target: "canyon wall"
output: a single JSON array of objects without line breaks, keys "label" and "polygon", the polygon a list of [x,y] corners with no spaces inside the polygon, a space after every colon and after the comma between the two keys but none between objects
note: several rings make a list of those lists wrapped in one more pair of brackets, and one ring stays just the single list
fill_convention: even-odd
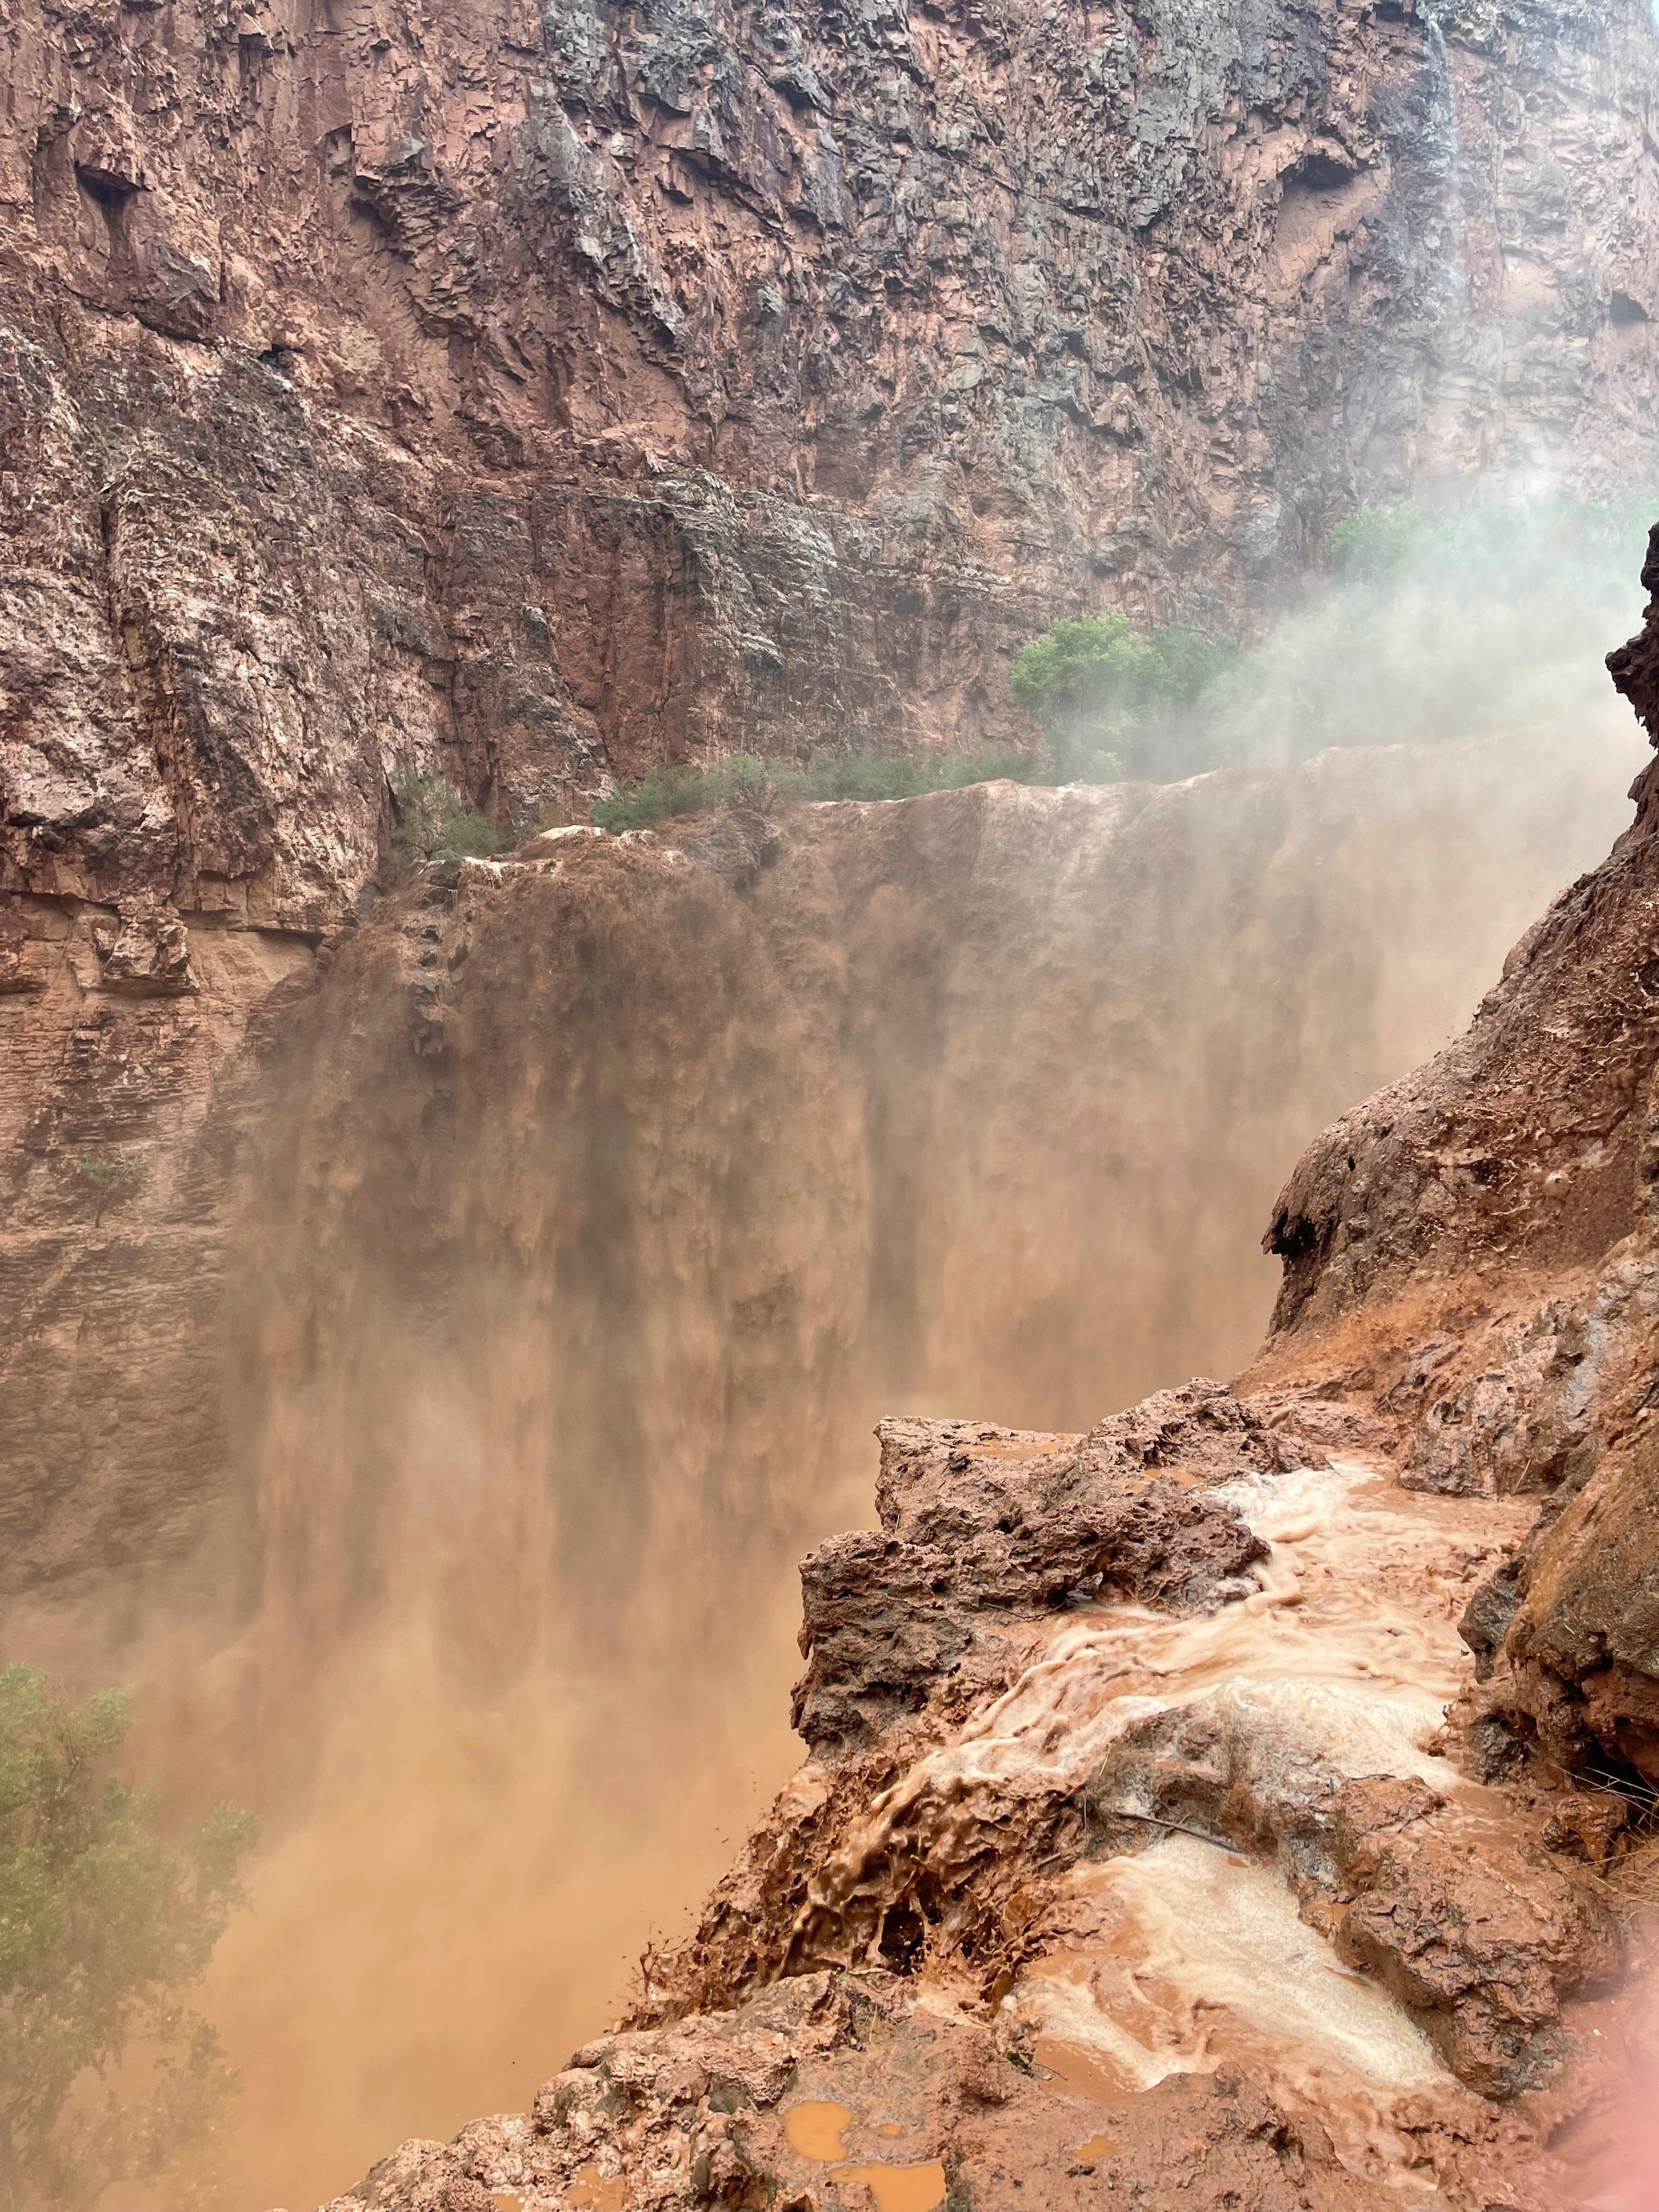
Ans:
[{"label": "canyon wall", "polygon": [[[1486,1681],[1486,1756],[1502,1772],[1530,1751],[1647,1798],[1659,1773],[1651,1426],[1656,1313],[1653,1153],[1659,1032],[1652,1011],[1656,767],[1636,781],[1637,818],[1603,865],[1561,893],[1516,948],[1464,1038],[1339,1120],[1306,1153],[1277,1204],[1267,1242],[1285,1266],[1272,1333],[1256,1374],[1279,1382],[1317,1371],[1328,1387],[1372,1402],[1400,1425],[1407,1482],[1448,1494],[1538,1496],[1543,1502],[1526,1544],[1474,1596],[1463,1626]],[[1613,681],[1659,744],[1659,605],[1649,605],[1644,630],[1607,658]],[[1642,572],[1646,588],[1659,588],[1659,532]]]},{"label": "canyon wall", "polygon": [[[1070,1423],[1255,1344],[1272,1288],[1240,1260],[1307,1132],[1437,1045],[1534,914],[1617,830],[1621,775],[1531,738],[1346,755],[1160,790],[978,791],[537,847],[369,898],[401,770],[437,768],[514,839],[656,763],[754,750],[1022,740],[1006,664],[1058,611],[1259,626],[1353,504],[1486,478],[1607,488],[1650,473],[1659,220],[1649,157],[1656,41],[1644,6],[951,7],[401,7],[290,0],[70,8],[0,7],[0,1121],[6,1214],[0,1237],[0,1558],[9,1645],[69,1669],[143,1669],[141,1735],[173,1783],[244,1790],[284,1826],[334,1763],[374,1768],[342,1826],[415,1835],[401,1881],[279,1889],[248,1979],[349,1968],[371,2072],[410,2018],[450,2007],[491,2065],[501,1981],[545,1870],[479,1856],[424,1971],[398,1980],[407,1917],[458,1856],[433,1807],[500,1787],[510,1747],[456,1732],[446,1766],[399,1686],[510,1717],[543,1751],[550,1824],[610,1731],[628,1817],[667,1839],[617,1905],[620,1948],[647,1886],[692,1880],[646,1771],[683,1784],[708,1739],[678,1726],[687,1680],[736,1680],[793,1552],[857,1510],[867,1421],[892,1404]],[[256,2085],[272,2140],[303,2107],[319,2145],[396,2134],[407,2086],[330,2085],[323,2042]],[[1291,1367],[1367,1233],[1331,1162],[1280,1236],[1310,1295],[1280,1348]],[[586,1920],[616,1831],[571,1840],[562,1910]],[[1613,1192],[1626,1164],[1609,1108],[1605,1149],[1573,1187]],[[420,2079],[483,2100],[445,2054]],[[591,2015],[592,1981],[540,2019]]]},{"label": "canyon wall", "polygon": [[[228,1164],[259,1101],[261,1041],[364,895],[391,824],[390,774],[432,765],[515,832],[655,762],[722,750],[1018,737],[1004,684],[1008,653],[1061,608],[1253,622],[1354,500],[1542,470],[1601,488],[1647,467],[1656,226],[1644,141],[1655,44],[1644,9],[1271,9],[919,12],[311,9],[8,9],[0,147],[0,1024],[7,1060],[4,1401],[12,1574],[37,1583],[188,1552],[234,1452],[216,1369]],[[1091,1336],[1062,1269],[1036,1267],[1027,1372],[1055,1389]],[[1569,800],[1553,857],[1500,893],[1501,930],[1597,848]],[[917,1370],[972,1374],[986,1329],[964,1310]],[[1429,1018],[1354,1067],[1354,1091],[1434,1041]],[[1143,1346],[1101,1376],[1109,1394],[1149,1379]],[[927,1027],[894,1022],[882,1046],[906,1054]],[[905,1290],[895,1346],[924,1326]],[[1164,1327],[1137,1309],[1125,1347]]]},{"label": "canyon wall", "polygon": [[1651,470],[1652,316],[1659,312],[1659,222],[1646,155],[1656,42],[1644,6],[1407,7],[404,7],[286,0],[79,9],[18,0],[3,20],[9,100],[0,128],[0,489],[6,690],[0,702],[0,890],[110,908],[112,980],[184,973],[188,933],[223,922],[312,934],[349,907],[386,831],[388,771],[440,763],[470,797],[519,829],[654,762],[729,750],[1019,737],[1003,680],[1009,652],[1063,609],[1249,623],[1341,511],[1481,471],[1611,484]]}]

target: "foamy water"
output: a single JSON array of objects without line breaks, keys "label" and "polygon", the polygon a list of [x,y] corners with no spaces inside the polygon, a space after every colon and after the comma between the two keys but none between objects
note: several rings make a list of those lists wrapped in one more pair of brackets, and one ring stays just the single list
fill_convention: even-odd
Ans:
[{"label": "foamy water", "polygon": [[1286,2090],[1314,2105],[1344,2159],[1358,2171],[1407,2177],[1414,2151],[1395,2120],[1399,2100],[1428,2091],[1456,2100],[1465,2094],[1440,2063],[1424,2035],[1379,1987],[1345,1966],[1328,1942],[1300,1921],[1294,1899],[1273,1871],[1184,1835],[1173,1834],[1139,1855],[1076,1869],[1065,1881],[1066,1903],[1099,1924],[1099,1933],[1034,1966],[1005,2003],[1011,2019],[1036,2033],[1036,2057],[1085,2095],[1145,2090],[1173,2073],[1214,2071],[1230,2063],[1281,2093]]},{"label": "foamy water", "polygon": [[[1102,1607],[1054,1622],[1037,1656],[1005,1694],[887,1790],[814,1887],[817,1902],[849,1900],[903,1857],[945,1873],[969,1859],[1008,1805],[1090,1790],[1103,1811],[1150,1814],[1157,1807],[1135,1796],[1132,1763],[1115,1792],[1109,1755],[1139,1724],[1177,1711],[1201,1718],[1223,1757],[1258,1775],[1270,1798],[1275,1773],[1343,1778],[1416,1776],[1482,1820],[1491,1799],[1442,1757],[1436,1739],[1471,1664],[1455,1625],[1477,1577],[1531,1517],[1524,1501],[1449,1500],[1401,1492],[1371,1467],[1354,1462],[1234,1481],[1215,1492],[1271,1545],[1252,1593],[1205,1617],[1179,1620],[1133,1606]],[[1068,1930],[1004,2000],[1012,2020],[1030,2030],[1061,2094],[1098,2098],[1148,2087],[1170,2073],[1213,2070],[1229,2063],[1317,2112],[1347,2164],[1411,2191],[1435,2185],[1401,2116],[1402,2101],[1465,2098],[1413,2020],[1299,1917],[1296,1899],[1275,1869],[1186,1833],[1165,1833],[1138,1854],[1077,1864],[1058,1877],[1047,1923]]]},{"label": "foamy water", "polygon": [[1240,1746],[1313,1759],[1339,1776],[1417,1775],[1447,1796],[1469,1789],[1431,1746],[1469,1666],[1455,1626],[1470,1585],[1447,1575],[1453,1559],[1485,1558],[1504,1534],[1518,1534],[1529,1516],[1524,1504],[1421,1498],[1383,1485],[1373,1468],[1347,1462],[1234,1482],[1215,1492],[1272,1545],[1255,1594],[1200,1619],[1178,1620],[1135,1606],[1103,1607],[1055,1622],[1042,1653],[1008,1692],[882,1796],[826,1877],[826,1890],[848,1893],[898,1826],[921,1820],[945,1842],[953,1802],[969,1814],[977,1793],[1067,1795],[1088,1783],[1114,1745],[1138,1723],[1176,1710],[1199,1711]]}]

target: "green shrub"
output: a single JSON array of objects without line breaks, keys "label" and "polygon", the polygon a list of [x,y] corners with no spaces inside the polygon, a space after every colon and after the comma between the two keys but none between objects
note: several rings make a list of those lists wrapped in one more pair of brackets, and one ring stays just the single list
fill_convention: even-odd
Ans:
[{"label": "green shrub", "polygon": [[1173,625],[1143,638],[1121,612],[1060,621],[1022,649],[1010,668],[1012,696],[1043,724],[1062,776],[1091,781],[1112,781],[1127,775],[1157,778],[1191,773],[1212,763],[1193,710],[1206,691],[1233,665],[1237,651],[1230,640],[1213,640],[1190,625]]},{"label": "green shrub", "polygon": [[69,1164],[70,1174],[96,1197],[96,1219],[100,1222],[107,1206],[118,1205],[135,1195],[145,1181],[149,1169],[146,1159],[131,1153],[112,1155],[88,1153],[75,1157]]},{"label": "green shrub", "polygon": [[1128,712],[1139,704],[1147,683],[1152,654],[1148,643],[1135,633],[1125,615],[1115,611],[1105,616],[1060,620],[1023,648],[1011,665],[1010,688],[1013,698],[1053,732],[1078,714],[1119,709]]},{"label": "green shrub", "polygon": [[502,849],[510,841],[483,817],[466,807],[441,769],[422,772],[404,771],[389,779],[394,820],[382,877],[392,884],[402,881],[422,861],[487,857]]},{"label": "green shrub", "polygon": [[868,750],[851,754],[819,755],[805,765],[738,753],[701,769],[659,767],[635,783],[620,785],[612,798],[594,802],[591,811],[595,824],[615,832],[645,828],[669,817],[696,813],[733,803],[767,806],[776,802],[900,799],[1003,777],[1030,782],[1039,779],[1047,764],[1041,754],[970,748],[939,754],[885,754]]},{"label": "green shrub", "polygon": [[1407,503],[1392,507],[1364,505],[1334,524],[1326,541],[1326,560],[1334,576],[1375,580],[1401,570],[1425,554],[1433,534],[1428,521],[1413,505]]},{"label": "green shrub", "polygon": [[237,1863],[254,1836],[249,1815],[221,1807],[175,1856],[149,1829],[158,1810],[153,1796],[125,1787],[107,1768],[130,1724],[125,1694],[107,1690],[71,1706],[35,1668],[15,1663],[0,1669],[0,2212],[86,2212],[115,2181],[167,2182],[169,2203],[182,2206],[213,2202],[215,2132],[223,2100],[234,2083],[212,2027],[180,2002],[202,1977],[216,1940],[240,1898]]},{"label": "green shrub", "polygon": [[1245,651],[1179,624],[1142,638],[1121,613],[1058,623],[1022,650],[1011,668],[1011,693],[1043,724],[1059,775],[1093,781],[1131,775],[1166,782],[1218,765],[1285,766],[1330,747],[1431,741],[1552,727],[1580,740],[1594,731],[1621,744],[1629,722],[1607,684],[1601,660],[1608,643],[1634,629],[1642,606],[1636,580],[1659,494],[1637,489],[1602,501],[1545,494],[1524,499],[1485,497],[1431,515],[1412,505],[1362,507],[1337,523],[1325,540],[1327,579]]}]

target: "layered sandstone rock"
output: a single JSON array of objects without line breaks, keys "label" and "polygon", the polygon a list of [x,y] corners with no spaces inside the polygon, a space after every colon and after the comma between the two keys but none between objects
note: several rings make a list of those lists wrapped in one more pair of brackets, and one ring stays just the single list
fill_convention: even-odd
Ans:
[{"label": "layered sandstone rock", "polygon": [[389,771],[436,763],[501,823],[522,829],[620,775],[712,750],[1018,736],[1004,684],[1009,651],[1065,607],[1240,621],[1347,506],[1474,470],[1562,468],[1601,484],[1644,465],[1659,233],[1644,137],[1656,74],[1646,9],[1317,8],[1292,16],[1181,5],[1054,12],[663,4],[641,14],[519,4],[312,12],[292,0],[94,11],[21,0],[5,27],[10,98],[0,134],[0,422],[3,422],[0,888],[64,900],[171,899],[177,911],[308,931],[349,908],[390,823]]}]

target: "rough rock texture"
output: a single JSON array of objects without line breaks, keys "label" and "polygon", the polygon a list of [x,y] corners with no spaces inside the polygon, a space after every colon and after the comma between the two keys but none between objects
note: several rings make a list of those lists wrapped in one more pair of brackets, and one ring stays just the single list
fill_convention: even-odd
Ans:
[{"label": "rough rock texture", "polygon": [[9,911],[15,933],[0,940],[0,975],[9,964],[12,995],[0,998],[0,1307],[7,1317],[0,1339],[0,1538],[12,1593],[70,1583],[110,1591],[143,1565],[193,1559],[223,1488],[233,1444],[223,1361],[228,1255],[234,1254],[234,1183],[229,1171],[264,1041],[313,983],[317,953],[303,937],[212,927],[195,933],[183,975],[172,966],[165,926],[111,908],[22,898]]},{"label": "rough rock texture", "polygon": [[975,1615],[1026,1616],[1106,1596],[1127,1597],[1180,1611],[1201,1609],[1249,1589],[1245,1571],[1267,1550],[1230,1510],[1193,1492],[1195,1480],[1295,1464],[1292,1454],[1221,1385],[1197,1381],[1074,1438],[916,1419],[883,1421],[876,1504],[882,1528],[833,1538],[804,1565],[801,1649],[810,1663],[794,1693],[791,1723],[816,1753],[866,1745],[902,1713],[915,1711],[984,1637]]},{"label": "rough rock texture", "polygon": [[13,0],[2,25],[9,94],[0,131],[0,888],[311,929],[349,909],[389,823],[388,770],[441,763],[471,798],[521,828],[619,773],[711,749],[1014,735],[1003,678],[1008,652],[1064,606],[1238,616],[1345,507],[1474,468],[1559,466],[1602,483],[1644,466],[1659,289],[1659,205],[1644,143],[1656,78],[1644,0],[1516,7],[1062,7],[754,4],[347,6],[319,16],[298,0],[177,0],[142,10]]},{"label": "rough rock texture", "polygon": [[[531,2114],[477,2123],[450,2145],[410,2142],[327,2212],[489,2212],[507,2197],[531,2212],[567,2204],[777,2206],[831,2212],[863,2206],[888,2169],[904,2168],[916,2203],[1054,2208],[1120,2204],[1127,2189],[1146,2212],[1287,2212],[1314,2203],[1334,2212],[1382,2212],[1391,2196],[1343,2171],[1316,2120],[1292,2117],[1248,2081],[1176,2077],[1150,2095],[1089,2106],[1055,2078],[1032,2079],[1030,2054],[1016,2042],[1006,2051],[972,2019],[922,2007],[891,1975],[804,1976],[730,2010],[652,2032],[612,2035],[583,2046],[538,2094]],[[818,2119],[816,2136],[791,2136],[791,2113]]]},{"label": "rough rock texture", "polygon": [[[1655,1518],[1652,1379],[1659,1334],[1659,1218],[1655,1211],[1659,1047],[1653,917],[1659,865],[1650,766],[1634,786],[1638,817],[1605,865],[1571,886],[1516,945],[1466,1038],[1339,1121],[1304,1157],[1278,1205],[1267,1242],[1286,1266],[1263,1373],[1282,1380],[1318,1364],[1402,1424],[1407,1480],[1443,1492],[1540,1491],[1545,1499],[1533,1535],[1473,1599],[1464,1628],[1486,1680],[1486,1753],[1501,1766],[1516,1741],[1540,1742],[1556,1759],[1645,1789],[1659,1773],[1659,1523]],[[1659,608],[1650,607],[1646,629],[1609,657],[1610,672],[1659,744]]]},{"label": "rough rock texture", "polygon": [[[1052,1870],[1140,1850],[1161,1832],[1199,1835],[1274,1868],[1339,1956],[1373,1975],[1422,2026],[1455,2076],[1485,2096],[1504,2098],[1552,2077],[1562,2061],[1565,2002],[1617,1980],[1622,1945],[1602,1892],[1546,1838],[1547,1821],[1571,1820],[1582,1801],[1528,1811],[1431,1787],[1413,1771],[1356,1777],[1272,1698],[1238,1705],[1182,1691],[1180,1663],[1149,1658],[1138,1706],[1079,1765],[1057,1748],[1070,1722],[1102,1695],[1077,1650],[988,1603],[972,1649],[937,1665],[937,1621],[924,1591],[891,1588],[877,1565],[864,1586],[865,1644],[840,1624],[831,1653],[865,1664],[870,1644],[909,1664],[908,1700],[861,1700],[862,1739],[850,1753],[837,1736],[792,1784],[678,1953],[647,1957],[641,2022],[720,2002],[775,1977],[863,1960],[954,1977],[994,2006],[1042,1958],[1100,1933]],[[998,1717],[1071,1679],[1027,1734],[1038,1753],[1010,1762],[974,1747],[998,1738]],[[1020,1455],[1006,1489],[1029,1489],[1038,1511],[1055,1462]],[[1214,1591],[1218,1607],[1273,1601],[1272,1573]],[[958,1544],[963,1582],[987,1534],[1009,1516],[1006,1501]],[[802,1568],[809,1626],[822,1600],[823,1553]],[[806,1711],[835,1713],[835,1680],[808,1677]],[[1200,1664],[1200,1683],[1230,1679],[1219,1656]],[[1149,1513],[1166,1478],[1142,1476]],[[1333,1638],[1325,1663],[1338,1679],[1340,1639]],[[1389,1569],[1378,1554],[1374,1587],[1386,1589]]]},{"label": "rough rock texture", "polygon": [[[1589,2212],[1553,2147],[1604,2108],[1611,2091],[1591,2056],[1618,2024],[1607,2007],[1623,1950],[1605,1890],[1561,1844],[1586,1796],[1530,1803],[1449,1778],[1444,1794],[1412,1771],[1355,1776],[1310,1754],[1290,1707],[1233,1703],[1212,1657],[1186,1689],[1164,1657],[1136,1677],[1132,1656],[1158,1616],[1146,1608],[1085,1607],[1069,1644],[1045,1621],[988,1603],[981,1616],[1001,1661],[933,1682],[919,1712],[893,1715],[874,1741],[795,1777],[678,1953],[647,1956],[645,1988],[625,2028],[581,2048],[520,2116],[476,2123],[449,2145],[407,2143],[330,2212],[476,2212],[509,2192],[522,2204],[854,2206],[905,2177],[918,2204],[1111,2203],[1322,2208],[1389,2203],[1407,2177],[1457,2212]],[[1136,1960],[1133,1927],[1097,1883],[1163,1833],[1200,1838],[1245,1879],[1283,1883],[1332,1975],[1388,1994],[1451,2069],[1419,2063],[1408,2094],[1388,2094],[1386,2051],[1350,2078],[1340,2069],[1375,2014],[1342,2013],[1336,2045],[1294,2071],[1298,2016],[1249,2045],[1267,2081],[1233,2067],[1227,2039],[1237,1993],[1200,1979],[1173,2014],[1204,2021],[1194,2054],[1171,2040],[1131,2094],[1112,2078],[1112,2040],[1043,2026],[1042,1990],[1079,1991],[1121,1955],[1135,1978],[1129,2014],[1156,2013],[1170,1960]],[[1088,1443],[913,1421],[885,1426],[883,1518],[904,1536],[954,1537],[961,1580],[981,1556],[994,1591],[1003,1571],[994,1540],[1021,1506],[1034,1529],[1053,1515],[1056,1478],[1092,1448],[1152,1503],[1179,1473],[1260,1500],[1308,1477],[1251,1410],[1213,1384],[1194,1384],[1103,1425]],[[1130,1662],[1128,1725],[1084,1771],[1042,1763],[1090,1711],[1086,1637],[1118,1624]],[[1382,1543],[1357,1555],[1360,1617],[1382,1617],[1378,1643],[1408,1633],[1395,1601],[1435,1609],[1422,1558]],[[999,1716],[1034,1693],[1042,1705],[1024,1767],[994,1759]],[[1373,1525],[1433,1543],[1436,1515],[1396,1490]],[[1233,1626],[1250,1633],[1249,1604],[1297,1602],[1276,1559],[1251,1601],[1230,1594]],[[1248,1952],[1271,2019],[1284,1933]],[[900,1619],[878,1579],[865,1591],[869,1613]],[[1294,1511],[1274,1523],[1286,1547],[1309,1533]],[[1198,1899],[1188,1909],[1201,1942],[1217,1934]],[[1131,1470],[1132,1437],[1164,1463]],[[1574,2079],[1557,2079],[1571,2051],[1586,2054]]]},{"label": "rough rock texture", "polygon": [[1564,2001],[1613,1983],[1624,1962],[1616,1925],[1599,1887],[1546,1849],[1541,1820],[1520,1826],[1450,1804],[1416,1777],[1348,1778],[1313,1761],[1288,1762],[1268,1728],[1254,1738],[1218,1729],[1206,1715],[1176,1711],[1127,1731],[1091,1783],[1088,1798],[1105,1834],[1124,1850],[1144,1841],[1146,1831],[1112,1814],[1126,1796],[1176,1826],[1188,1823],[1273,1857],[1299,1898],[1304,1918],[1330,1936],[1340,1957],[1370,1973],[1422,2023],[1451,2071],[1481,2094],[1502,2098],[1549,2077],[1559,2062]]}]

